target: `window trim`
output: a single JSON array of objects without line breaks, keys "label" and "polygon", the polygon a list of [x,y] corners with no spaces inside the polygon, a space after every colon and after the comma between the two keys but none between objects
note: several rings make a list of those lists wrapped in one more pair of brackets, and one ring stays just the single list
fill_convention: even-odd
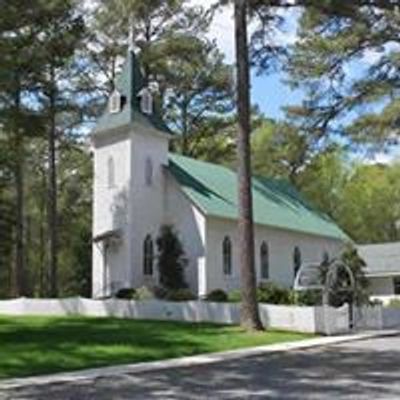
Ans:
[{"label": "window trim", "polygon": [[225,236],[223,240],[222,247],[222,254],[223,268],[223,272],[224,276],[231,276],[232,274],[232,244],[231,240],[229,236]]},{"label": "window trim", "polygon": [[153,276],[154,270],[153,266],[154,258],[154,247],[153,240],[150,234],[147,234],[143,242],[143,275],[146,276]]}]

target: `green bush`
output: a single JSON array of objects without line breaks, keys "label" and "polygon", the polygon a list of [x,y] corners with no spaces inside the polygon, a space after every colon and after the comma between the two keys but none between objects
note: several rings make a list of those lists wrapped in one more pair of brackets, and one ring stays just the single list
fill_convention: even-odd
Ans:
[{"label": "green bush", "polygon": [[260,285],[257,289],[257,300],[259,303],[276,304],[283,304],[281,305],[294,304],[295,302],[295,296],[293,291],[289,289],[278,286],[272,283],[265,283]]},{"label": "green bush", "polygon": [[136,299],[139,300],[150,300],[155,298],[156,297],[153,291],[147,287],[145,286],[139,287],[141,288],[136,289]]},{"label": "green bush", "polygon": [[216,289],[207,294],[206,299],[207,301],[214,302],[227,302],[228,300],[228,296],[226,292],[221,289]]},{"label": "green bush", "polygon": [[116,293],[115,297],[119,299],[125,299],[129,300],[136,299],[137,294],[135,289],[133,288],[122,288]]},{"label": "green bush", "polygon": [[307,290],[305,291],[300,291],[295,293],[295,302],[297,305],[308,306],[314,306],[321,305],[322,303],[322,291],[318,290]]},{"label": "green bush", "polygon": [[400,308],[400,299],[392,299],[389,303],[389,305],[387,306],[394,308]]},{"label": "green bush", "polygon": [[[292,289],[281,287],[273,283],[269,282],[258,285],[260,286],[257,289],[257,300],[259,303],[280,305],[292,305],[313,306],[322,304],[322,295],[320,291],[310,290],[302,292],[297,292]],[[227,300],[230,302],[241,302],[241,294],[240,290],[234,290],[230,292],[229,291]]]},{"label": "green bush", "polygon": [[235,290],[233,290],[228,293],[228,302],[231,302],[236,303],[241,301],[241,291],[237,289]]},{"label": "green bush", "polygon": [[184,301],[195,300],[196,296],[188,289],[186,289],[182,288],[182,289],[169,290],[164,298],[165,300],[172,301]]}]

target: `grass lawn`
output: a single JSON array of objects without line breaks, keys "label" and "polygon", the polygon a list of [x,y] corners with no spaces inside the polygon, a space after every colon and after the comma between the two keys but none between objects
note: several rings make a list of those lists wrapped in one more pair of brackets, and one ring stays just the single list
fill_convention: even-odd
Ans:
[{"label": "grass lawn", "polygon": [[99,318],[65,317],[61,318],[47,317],[0,317],[0,379],[35,375],[86,368],[163,359],[212,352],[304,339],[313,336],[305,334],[277,331],[249,334],[238,327],[203,324]]}]

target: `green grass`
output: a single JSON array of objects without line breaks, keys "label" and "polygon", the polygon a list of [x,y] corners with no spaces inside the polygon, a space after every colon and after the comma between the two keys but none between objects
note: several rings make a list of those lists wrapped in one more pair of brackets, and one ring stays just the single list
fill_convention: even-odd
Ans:
[{"label": "green grass", "polygon": [[169,322],[124,320],[120,319],[72,317],[59,318],[47,317],[0,317],[0,379],[35,375],[103,366],[156,360],[212,352],[304,339],[313,336],[294,332],[270,331],[259,333],[246,333],[239,327]]}]

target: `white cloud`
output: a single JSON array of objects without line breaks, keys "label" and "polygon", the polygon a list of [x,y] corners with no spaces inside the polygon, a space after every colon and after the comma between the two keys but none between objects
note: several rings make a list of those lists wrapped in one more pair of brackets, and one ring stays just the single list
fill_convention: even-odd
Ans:
[{"label": "white cloud", "polygon": [[369,156],[365,156],[365,155],[359,158],[359,161],[365,164],[369,165],[382,164],[387,165],[395,163],[400,161],[400,148],[397,146],[386,152],[378,152],[374,154]]},{"label": "white cloud", "polygon": [[[215,40],[219,49],[225,54],[227,63],[232,63],[234,59],[234,32],[233,9],[232,5],[230,3],[229,5],[222,7],[217,11],[211,24],[209,32],[207,36],[212,40]],[[217,0],[192,0],[191,4],[202,6],[208,8],[215,4]]]}]

